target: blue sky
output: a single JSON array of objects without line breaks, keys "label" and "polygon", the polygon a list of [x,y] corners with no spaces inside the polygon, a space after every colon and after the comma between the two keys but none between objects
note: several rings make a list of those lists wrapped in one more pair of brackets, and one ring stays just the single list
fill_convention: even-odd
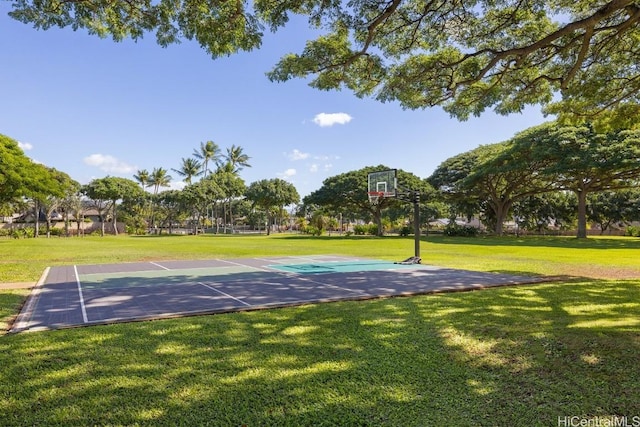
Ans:
[{"label": "blue sky", "polygon": [[447,158],[484,144],[504,141],[518,132],[546,120],[536,107],[505,117],[489,112],[465,122],[456,121],[439,108],[408,112],[395,103],[383,104],[371,99],[359,99],[347,90],[326,92],[308,87],[304,79],[272,84],[265,75],[283,54],[300,51],[311,34],[303,20],[294,21],[283,31],[266,37],[260,50],[214,60],[195,42],[188,41],[165,48],[158,46],[152,34],[139,42],[126,41],[119,43],[67,29],[35,30],[8,17],[9,1],[0,3],[0,132],[20,142],[26,154],[34,160],[63,171],[82,184],[109,175],[130,178],[139,170],[162,167],[170,171],[176,188],[180,187],[178,174],[172,171],[204,141],[213,140],[224,150],[232,145],[241,146],[250,157],[251,168],[244,169],[240,174],[247,184],[261,179],[282,178],[294,184],[302,197],[319,188],[327,177],[373,165],[383,164],[426,178]]}]

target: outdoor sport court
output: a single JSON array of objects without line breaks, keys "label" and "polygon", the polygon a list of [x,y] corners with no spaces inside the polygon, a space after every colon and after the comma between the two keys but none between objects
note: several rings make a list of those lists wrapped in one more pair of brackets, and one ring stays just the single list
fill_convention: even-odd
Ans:
[{"label": "outdoor sport court", "polygon": [[27,300],[11,331],[16,332],[53,329],[133,321],[261,309],[331,301],[356,300],[384,297],[469,290],[489,287],[541,282],[542,278],[466,271],[419,264],[406,265],[380,260],[328,255],[313,256],[145,262],[117,264],[57,266],[47,269]]}]

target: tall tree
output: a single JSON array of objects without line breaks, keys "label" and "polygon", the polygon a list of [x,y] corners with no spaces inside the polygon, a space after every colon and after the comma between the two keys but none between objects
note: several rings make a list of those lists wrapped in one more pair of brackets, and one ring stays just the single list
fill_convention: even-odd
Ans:
[{"label": "tall tree", "polygon": [[194,157],[201,160],[202,170],[202,174],[205,176],[209,175],[212,171],[208,168],[210,163],[218,164],[220,160],[221,156],[221,152],[219,146],[215,142],[211,141],[201,142],[198,150],[194,150]]},{"label": "tall tree", "polygon": [[582,238],[587,236],[586,202],[588,194],[596,192],[630,188],[640,185],[640,130],[633,131],[623,130],[605,134],[597,133],[590,125],[578,127],[560,127],[552,134],[558,143],[537,147],[542,151],[540,155],[554,160],[543,173],[551,176],[560,188],[575,192],[578,199],[578,224],[577,237]]},{"label": "tall tree", "polygon": [[225,170],[236,174],[245,167],[252,167],[249,163],[250,157],[243,152],[243,147],[233,145],[229,148],[227,148],[226,155],[224,156],[226,163],[225,162],[226,167]]},{"label": "tall tree", "polygon": [[149,171],[145,169],[144,169],[136,171],[138,172],[134,175],[134,179],[140,184],[143,189],[147,187],[148,187],[149,183],[150,175]]},{"label": "tall tree", "polygon": [[[194,234],[197,234],[197,227],[201,222],[201,220],[207,216],[209,209],[213,208],[218,202],[224,198],[224,191],[216,180],[216,174],[206,177],[195,184],[189,185],[182,190],[183,201],[193,217],[197,220],[194,224]],[[216,231],[218,231],[218,222],[216,217]]]},{"label": "tall tree", "polygon": [[489,217],[494,228],[495,233],[499,235],[503,233],[503,225],[515,201],[526,197],[551,191],[555,189],[554,183],[541,173],[554,159],[532,155],[530,150],[522,149],[524,145],[530,147],[535,144],[545,144],[550,142],[544,138],[548,133],[548,128],[556,125],[551,123],[538,126],[519,133],[507,142],[482,147],[478,149],[482,152],[478,158],[478,162],[462,181],[463,186],[473,191],[487,203],[492,213]]},{"label": "tall tree", "polygon": [[161,167],[153,169],[149,176],[148,183],[149,186],[153,187],[153,195],[157,194],[161,186],[162,187],[169,187],[172,179],[167,170]]},{"label": "tall tree", "polygon": [[202,169],[202,165],[197,159],[191,158],[182,158],[181,168],[177,169],[171,169],[175,172],[182,177],[184,177],[184,182],[188,185],[192,183],[192,178],[196,177],[205,172]]},{"label": "tall tree", "polygon": [[601,236],[606,231],[611,229],[614,224],[622,225],[627,222],[631,222],[640,216],[640,206],[637,204],[640,199],[640,191],[635,189],[631,190],[603,191],[603,192],[590,194],[587,198],[587,219],[599,225]]},{"label": "tall tree", "polygon": [[142,191],[134,181],[124,178],[108,176],[104,178],[95,179],[83,187],[83,192],[92,202],[94,206],[98,211],[101,221],[101,235],[104,236],[105,232],[105,220],[108,214],[111,214],[113,229],[114,234],[118,235],[117,222],[117,207],[118,201],[128,198],[133,198],[139,195]]},{"label": "tall tree", "polygon": [[42,189],[43,180],[43,176],[47,175],[47,171],[27,157],[19,146],[18,142],[4,135],[0,134],[0,203],[11,202],[17,198],[26,196],[29,194]]},{"label": "tall tree", "polygon": [[[40,177],[46,177],[41,183],[41,190],[32,193],[38,207],[36,210],[36,227],[39,221],[39,212],[44,213],[46,224],[46,233],[47,237],[51,236],[53,214],[65,209],[63,206],[66,197],[73,194],[77,194],[81,185],[72,179],[69,175],[53,168],[49,168],[39,165],[43,169]],[[65,228],[68,233],[68,216],[65,211],[64,215],[65,221]],[[36,230],[36,236],[40,233]]]},{"label": "tall tree", "polygon": [[225,217],[226,220],[226,212],[229,216],[229,223],[233,231],[234,227],[233,210],[232,208],[233,202],[245,193],[246,189],[244,181],[237,174],[228,172],[223,170],[219,170],[214,174],[212,176],[214,181],[222,191],[224,196],[226,206]]},{"label": "tall tree", "polygon": [[[317,205],[336,213],[345,212],[350,212],[363,218],[372,218],[378,229],[378,235],[382,235],[384,231],[382,225],[382,214],[385,209],[400,202],[394,198],[380,198],[377,204],[371,204],[368,198],[367,189],[368,173],[377,171],[390,170],[388,166],[381,165],[377,166],[370,166],[324,179],[322,187],[304,198],[304,205]],[[431,191],[430,186],[416,176],[402,170],[397,170],[398,186],[427,193]]]},{"label": "tall tree", "polygon": [[381,101],[398,100],[403,107],[413,109],[442,105],[446,111],[462,119],[490,108],[501,114],[522,110],[525,105],[552,103],[556,94],[561,95],[559,111],[587,117],[623,104],[634,117],[639,115],[640,71],[636,65],[639,61],[640,7],[636,0],[561,1],[543,0],[481,0],[467,1],[379,0],[341,1],[311,0],[259,0],[250,3],[241,0],[214,2],[203,0],[180,2],[165,0],[132,3],[106,0],[65,1],[43,0],[14,0],[10,16],[41,30],[54,26],[86,29],[91,34],[121,40],[128,37],[135,39],[154,31],[158,43],[163,46],[185,39],[195,39],[214,57],[261,46],[264,24],[274,31],[286,25],[292,15],[306,15],[317,37],[307,42],[302,53],[285,55],[269,74],[270,80],[281,81],[296,77],[309,78],[311,86],[322,89],[349,88],[359,97],[372,96]]},{"label": "tall tree", "polygon": [[285,206],[300,202],[300,197],[294,185],[279,178],[269,180],[265,179],[250,184],[245,193],[246,198],[251,201],[253,206],[256,206],[265,211],[268,225],[267,230],[267,235],[269,235],[273,219],[273,212],[280,212]]},{"label": "tall tree", "polygon": [[509,149],[510,153],[517,153],[509,167],[529,170],[531,161],[541,162],[544,166],[538,169],[537,177],[550,181],[554,189],[575,192],[578,201],[577,212],[578,225],[576,237],[583,238],[587,236],[587,197],[590,193],[635,187],[640,183],[640,130],[621,130],[605,133],[599,133],[589,124],[581,126],[564,126],[556,122],[532,128],[529,132],[523,132],[520,138],[515,139]]}]

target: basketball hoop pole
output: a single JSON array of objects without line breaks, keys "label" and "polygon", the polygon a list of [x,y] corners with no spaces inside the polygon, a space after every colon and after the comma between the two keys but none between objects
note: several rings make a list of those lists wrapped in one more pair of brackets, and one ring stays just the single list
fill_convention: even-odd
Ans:
[{"label": "basketball hoop pole", "polygon": [[412,197],[414,212],[414,253],[416,258],[420,258],[420,212],[419,208],[420,198],[420,193],[417,189],[412,192]]},{"label": "basketball hoop pole", "polygon": [[414,246],[414,252],[415,256],[406,261],[412,260],[420,263],[420,191],[415,189],[411,190],[398,187],[397,179],[397,169],[390,169],[388,170],[370,172],[368,175],[368,196],[371,204],[378,204],[384,198],[395,198],[407,202],[413,203],[414,215],[413,221],[414,223],[414,235],[415,239]]}]

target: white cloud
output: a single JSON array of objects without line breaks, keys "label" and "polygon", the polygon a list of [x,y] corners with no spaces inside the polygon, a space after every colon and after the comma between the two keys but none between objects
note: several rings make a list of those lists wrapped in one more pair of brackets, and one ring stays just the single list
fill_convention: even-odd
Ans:
[{"label": "white cloud", "polygon": [[309,158],[311,154],[302,152],[300,150],[296,149],[295,149],[290,153],[286,154],[289,159],[293,161],[303,160]]},{"label": "white cloud", "polygon": [[33,145],[29,143],[18,142],[18,146],[24,151],[32,150],[33,149]]},{"label": "white cloud", "polygon": [[291,168],[281,173],[277,173],[277,177],[282,179],[286,180],[290,179],[297,174],[297,173],[296,169]]},{"label": "white cloud", "polygon": [[339,160],[341,157],[337,155],[333,156],[335,155],[328,156],[330,155],[318,155],[313,158],[316,160],[324,161],[335,160]]},{"label": "white cloud", "polygon": [[312,164],[310,167],[309,171],[313,173],[314,173],[318,172],[319,168],[317,164]]},{"label": "white cloud", "polygon": [[322,127],[328,127],[332,126],[336,124],[346,124],[350,122],[352,118],[349,114],[340,112],[341,113],[320,113],[315,116],[313,120],[314,123]]},{"label": "white cloud", "polygon": [[125,174],[135,172],[136,167],[121,161],[114,157],[110,155],[97,154],[93,154],[88,156],[83,159],[84,163],[88,165],[97,167],[105,172]]},{"label": "white cloud", "polygon": [[333,167],[333,165],[331,164],[325,164],[324,166],[324,170],[327,171],[331,170]]}]

